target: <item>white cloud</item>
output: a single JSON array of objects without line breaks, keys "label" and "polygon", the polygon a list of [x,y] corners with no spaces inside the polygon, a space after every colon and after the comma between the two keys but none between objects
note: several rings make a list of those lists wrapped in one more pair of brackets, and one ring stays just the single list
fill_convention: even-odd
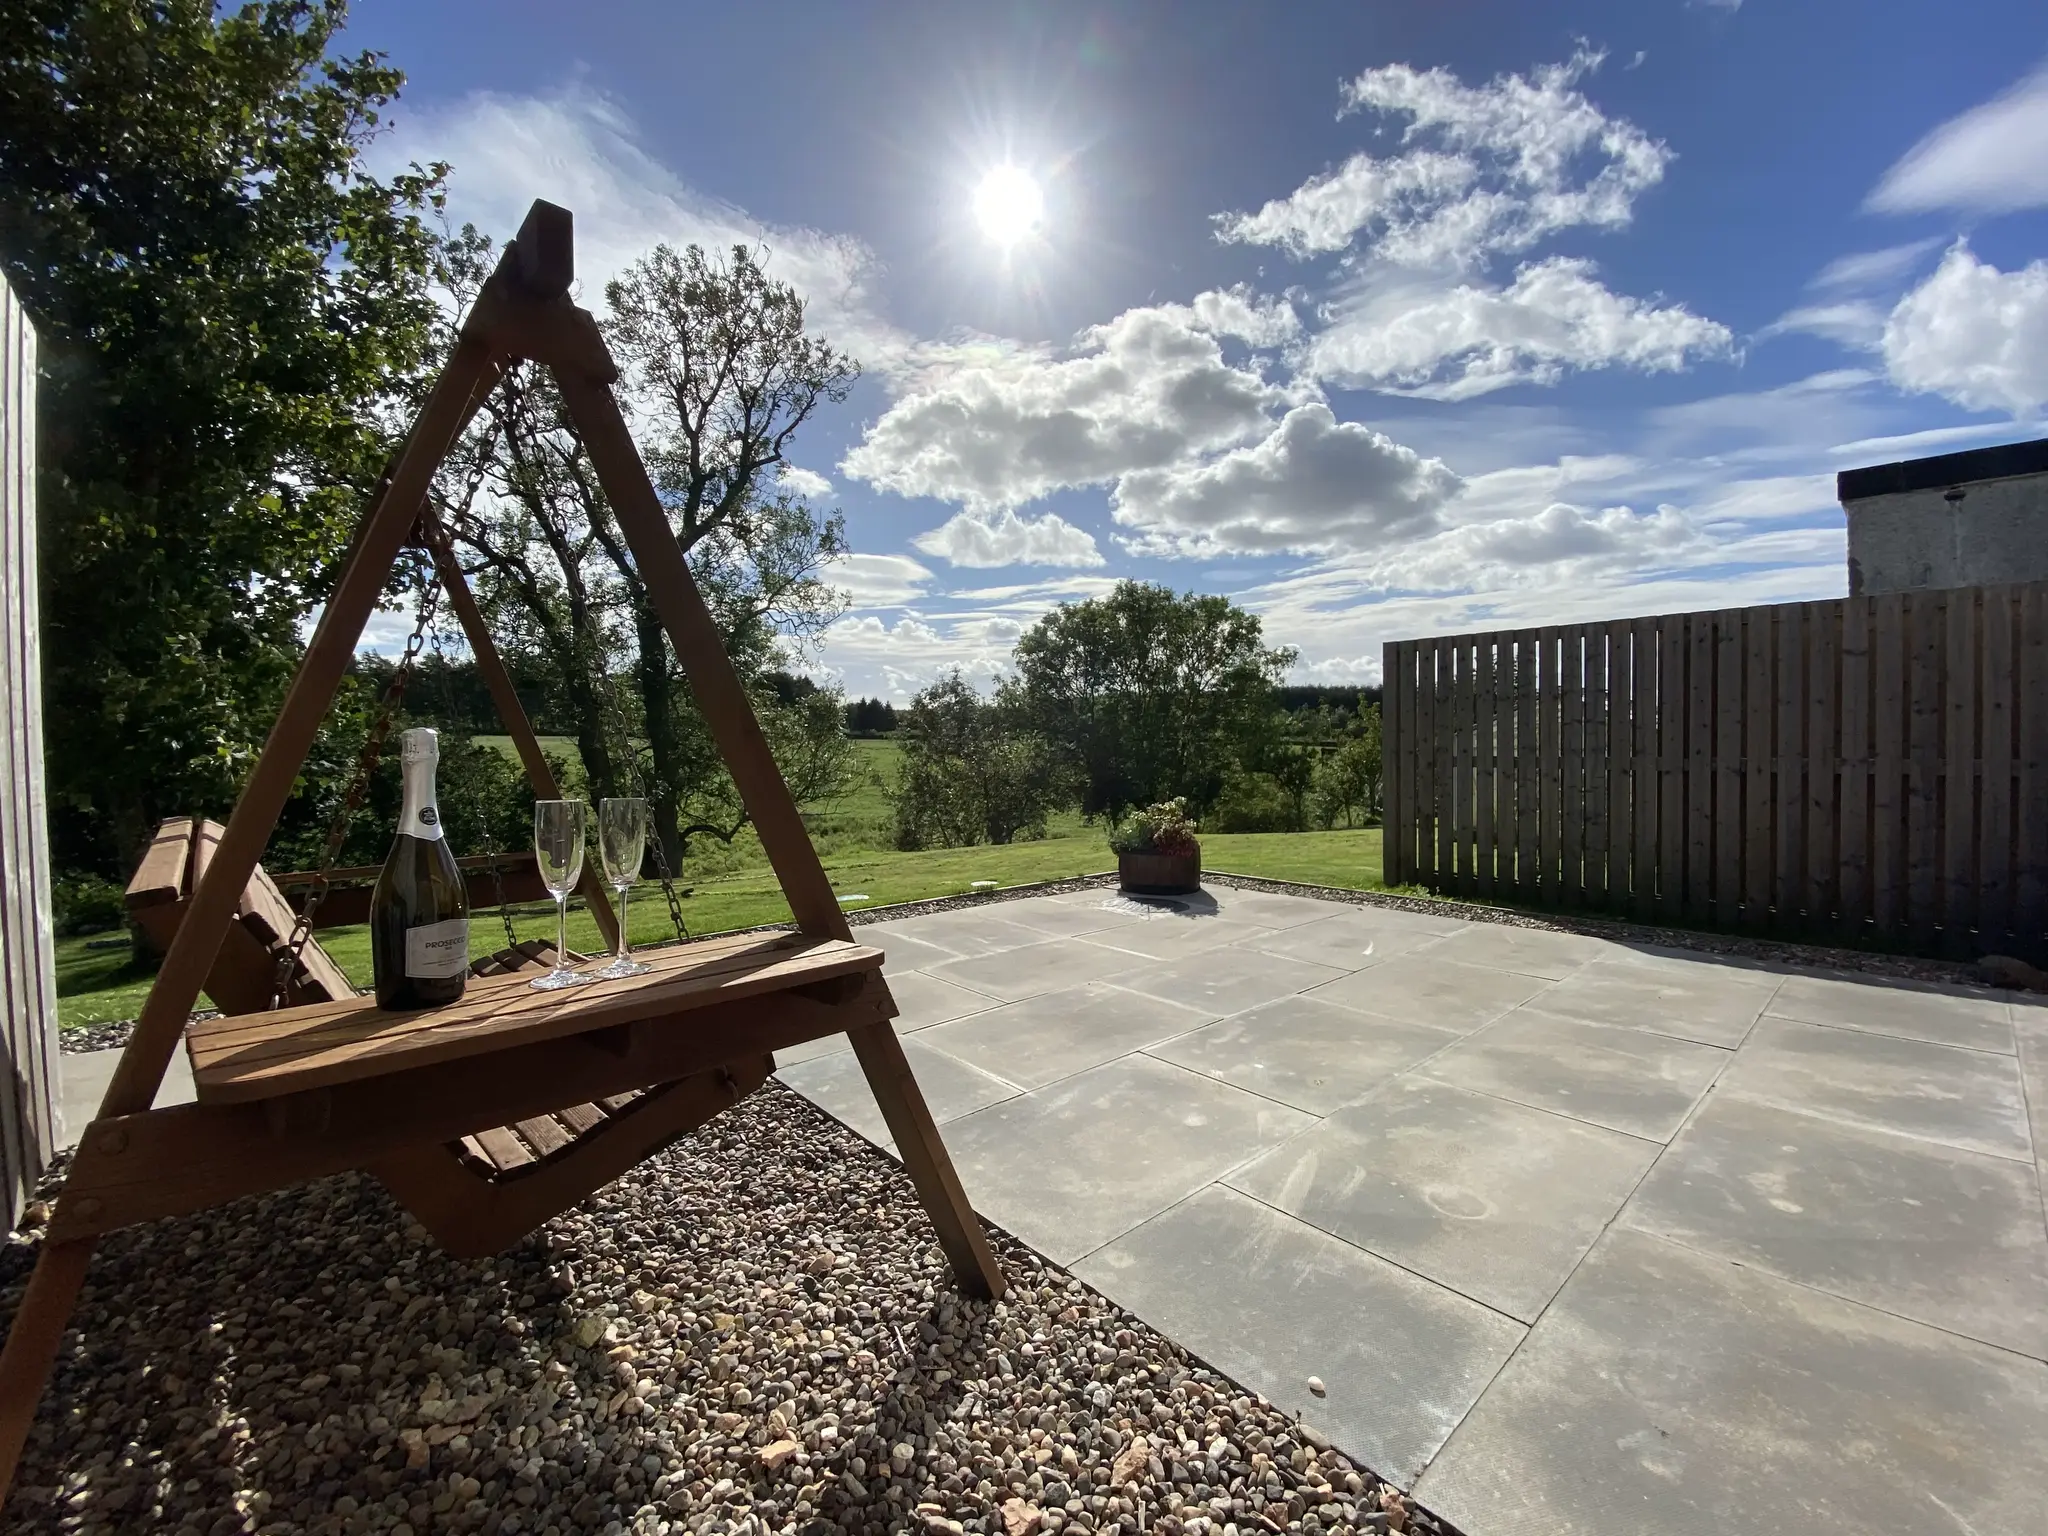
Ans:
[{"label": "white cloud", "polygon": [[807,298],[809,328],[884,373],[904,362],[912,347],[909,336],[880,317],[872,289],[880,268],[872,252],[857,239],[808,228],[770,226],[737,206],[689,187],[644,148],[637,126],[612,100],[578,80],[555,91],[531,95],[478,91],[445,104],[402,108],[389,135],[376,141],[376,164],[387,172],[411,161],[451,163],[449,213],[455,223],[472,222],[501,244],[515,233],[533,198],[546,198],[570,209],[576,220],[576,260],[582,304],[601,307],[604,282],[660,243],[701,245],[713,254],[739,244],[766,246],[770,273],[792,284]]},{"label": "white cloud", "polygon": [[1887,312],[1882,306],[1864,299],[1843,299],[1835,302],[1795,306],[1756,334],[1759,341],[1790,332],[1811,334],[1860,350],[1875,350],[1881,343]]},{"label": "white cloud", "polygon": [[1318,377],[1352,385],[1367,385],[1439,399],[1461,400],[1519,383],[1555,384],[1567,371],[1622,366],[1644,371],[1679,371],[1694,359],[1732,356],[1734,339],[1728,329],[1679,305],[1660,305],[1614,293],[1598,280],[1592,262],[1554,257],[1523,266],[1506,290],[1468,282],[1446,289],[1396,282],[1370,284],[1344,306],[1335,322],[1310,342],[1307,363]]},{"label": "white cloud", "polygon": [[817,500],[832,495],[833,483],[823,475],[810,470],[784,464],[779,470],[779,479],[782,486],[791,492],[810,500]]},{"label": "white cloud", "polygon": [[899,606],[918,598],[933,578],[933,572],[917,561],[905,556],[861,553],[848,553],[829,562],[823,573],[826,582],[848,594],[855,608]]},{"label": "white cloud", "polygon": [[1260,325],[1248,300],[1207,294],[1192,304],[1135,308],[1080,334],[1070,356],[1039,349],[976,347],[948,367],[932,367],[922,383],[894,403],[841,462],[842,472],[882,490],[958,502],[980,512],[1014,508],[1061,489],[1106,483],[1131,470],[1173,464],[1201,452],[1227,447],[1266,430],[1269,408],[1288,402],[1290,393],[1268,383],[1255,367],[1226,364],[1212,324]]},{"label": "white cloud", "polygon": [[2048,403],[2048,258],[2008,273],[1978,259],[1960,240],[1949,249],[1936,271],[1898,302],[1885,327],[1881,345],[1891,380],[1902,389],[1939,394],[1967,408],[2031,416]]},{"label": "white cloud", "polygon": [[1880,347],[1885,323],[1898,286],[1941,241],[1930,237],[1871,251],[1847,254],[1830,262],[1806,285],[1820,296],[1815,301],[1793,307],[1756,334],[1759,341],[1787,333],[1813,334],[1854,349],[1875,351]]},{"label": "white cloud", "polygon": [[1866,208],[1891,214],[1947,209],[1981,213],[2001,213],[2048,204],[2048,62],[2003,93],[1935,128],[1891,167],[1866,199]]},{"label": "white cloud", "polygon": [[1434,526],[1436,512],[1463,483],[1438,459],[1427,459],[1362,424],[1337,422],[1327,406],[1312,403],[1292,409],[1263,442],[1224,453],[1210,461],[1134,472],[1120,479],[1113,497],[1116,522],[1137,532],[1133,545],[1151,552],[1204,555],[1225,552],[1372,550]]},{"label": "white cloud", "polygon": [[1400,154],[1381,158],[1364,152],[1254,212],[1217,215],[1220,240],[1280,246],[1299,257],[1343,251],[1362,237],[1378,259],[1410,266],[1467,268],[1494,254],[1524,252],[1543,238],[1574,226],[1615,229],[1629,222],[1635,198],[1662,178],[1672,152],[1625,120],[1610,118],[1573,87],[1605,57],[1582,49],[1567,62],[1469,87],[1446,69],[1418,70],[1404,63],[1366,71],[1344,85],[1342,116],[1357,110],[1407,120]]},{"label": "white cloud", "polygon": [[1939,237],[1929,237],[1876,250],[1849,254],[1832,260],[1808,285],[1816,289],[1841,289],[1863,290],[1886,287],[1903,279],[1919,264],[1922,258],[1941,244]]},{"label": "white cloud", "polygon": [[1023,564],[1096,568],[1106,563],[1092,535],[1051,513],[1029,520],[1007,509],[997,512],[963,512],[912,540],[919,551],[946,559],[955,566],[986,568]]}]

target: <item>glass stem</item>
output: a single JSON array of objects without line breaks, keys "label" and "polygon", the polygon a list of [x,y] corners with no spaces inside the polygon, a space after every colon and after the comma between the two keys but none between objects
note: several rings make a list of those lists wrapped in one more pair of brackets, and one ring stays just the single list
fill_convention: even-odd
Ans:
[{"label": "glass stem", "polygon": [[570,969],[567,957],[566,938],[566,913],[567,897],[566,893],[557,894],[558,916],[557,972],[564,972]]},{"label": "glass stem", "polygon": [[617,889],[619,898],[617,959],[622,963],[629,963],[631,958],[631,948],[627,914],[630,885],[621,884]]}]

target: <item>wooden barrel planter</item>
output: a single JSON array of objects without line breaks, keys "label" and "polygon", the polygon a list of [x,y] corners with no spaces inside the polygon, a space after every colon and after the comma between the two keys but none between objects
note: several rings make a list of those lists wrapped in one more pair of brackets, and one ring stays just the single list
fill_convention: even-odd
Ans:
[{"label": "wooden barrel planter", "polygon": [[1198,845],[1184,853],[1118,852],[1120,889],[1127,893],[1142,895],[1168,895],[1189,894],[1200,890],[1200,849]]}]

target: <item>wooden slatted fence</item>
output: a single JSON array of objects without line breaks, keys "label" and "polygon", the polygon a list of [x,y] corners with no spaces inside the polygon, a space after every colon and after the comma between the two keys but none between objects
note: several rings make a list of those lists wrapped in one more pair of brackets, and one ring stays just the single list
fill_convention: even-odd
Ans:
[{"label": "wooden slatted fence", "polygon": [[1999,952],[2048,964],[2048,583],[1893,594],[1395,642],[1385,646],[1386,880],[1452,894],[1835,941],[1862,941],[1960,957]]},{"label": "wooden slatted fence", "polygon": [[7,1081],[0,1083],[0,1195],[10,1228],[54,1152],[57,1127],[55,1080],[57,1059],[50,864],[44,813],[34,472],[36,346],[34,330],[5,281],[0,279],[0,1043],[6,1054]]}]

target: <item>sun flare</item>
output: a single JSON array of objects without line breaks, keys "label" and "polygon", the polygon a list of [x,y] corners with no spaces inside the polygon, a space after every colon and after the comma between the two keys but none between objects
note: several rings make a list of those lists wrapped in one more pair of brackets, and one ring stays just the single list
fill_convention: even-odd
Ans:
[{"label": "sun flare", "polygon": [[973,195],[973,211],[978,224],[989,239],[1006,250],[1037,230],[1044,213],[1043,195],[1037,181],[1026,172],[1008,164],[991,169],[981,180]]}]

